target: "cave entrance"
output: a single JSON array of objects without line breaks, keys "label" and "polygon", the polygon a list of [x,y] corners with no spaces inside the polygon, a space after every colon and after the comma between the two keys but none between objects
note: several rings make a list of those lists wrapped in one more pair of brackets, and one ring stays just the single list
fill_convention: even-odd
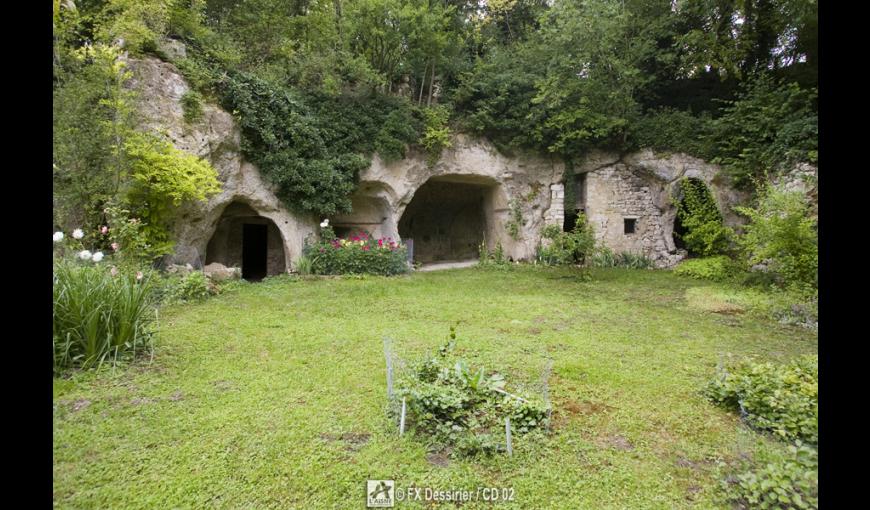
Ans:
[{"label": "cave entrance", "polygon": [[206,264],[219,263],[229,267],[241,267],[243,278],[250,281],[259,281],[265,277],[284,273],[286,269],[283,238],[278,228],[272,220],[261,216],[247,204],[240,202],[235,202],[226,207],[218,221],[214,234],[208,244],[206,252]]},{"label": "cave entrance", "polygon": [[463,261],[478,258],[480,246],[483,242],[492,220],[493,199],[496,183],[481,177],[467,176],[445,176],[430,179],[418,189],[402,215],[398,227],[400,237],[413,246],[413,257],[416,262],[425,263],[445,261]]}]

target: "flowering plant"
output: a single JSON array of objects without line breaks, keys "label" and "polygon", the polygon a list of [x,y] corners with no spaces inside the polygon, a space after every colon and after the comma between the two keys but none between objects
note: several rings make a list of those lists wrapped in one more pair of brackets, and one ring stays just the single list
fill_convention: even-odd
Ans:
[{"label": "flowering plant", "polygon": [[407,261],[407,249],[403,244],[389,237],[375,238],[366,232],[359,232],[345,238],[324,235],[324,233],[332,233],[332,228],[324,226],[321,233],[321,240],[314,242],[307,241],[302,254],[311,260],[311,271],[315,274],[370,274],[393,275],[407,272],[409,268]]}]

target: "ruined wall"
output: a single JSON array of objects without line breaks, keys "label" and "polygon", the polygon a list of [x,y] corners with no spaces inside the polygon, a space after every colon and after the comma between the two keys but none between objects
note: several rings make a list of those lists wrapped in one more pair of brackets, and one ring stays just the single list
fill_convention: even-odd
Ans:
[{"label": "ruined wall", "polygon": [[[517,260],[534,258],[545,224],[563,225],[565,210],[583,207],[601,243],[616,251],[643,253],[661,267],[673,266],[683,255],[673,243],[673,226],[676,210],[671,198],[681,177],[695,177],[705,182],[711,189],[727,223],[735,225],[741,221],[730,207],[747,198],[726,185],[718,167],[682,154],[657,154],[647,149],[626,155],[594,151],[577,159],[574,172],[583,176],[584,189],[574,204],[565,204],[564,164],[556,158],[524,154],[505,156],[487,141],[457,133],[434,165],[427,163],[427,154],[411,149],[405,159],[387,163],[374,154],[371,166],[361,173],[358,189],[352,197],[353,212],[329,218],[336,228],[366,230],[375,236],[399,239],[399,223],[420,188],[434,178],[449,194],[450,184],[484,186],[482,234],[490,251],[501,243],[507,257]],[[292,213],[281,203],[255,166],[244,160],[240,152],[240,134],[232,116],[214,105],[203,105],[203,117],[192,125],[185,122],[180,99],[190,88],[173,65],[152,58],[129,61],[135,77],[130,85],[140,93],[140,108],[150,129],[163,131],[178,148],[208,159],[218,171],[224,191],[207,202],[184,205],[173,233],[177,242],[175,262],[201,264],[208,257],[209,243],[219,227],[226,207],[237,201],[248,205],[257,216],[273,221],[279,235],[273,237],[282,244],[283,261],[276,255],[269,262],[289,269],[300,254],[306,237],[315,234],[322,218]],[[625,233],[625,219],[635,219],[635,233]],[[510,234],[509,224],[515,221],[515,213],[519,213],[516,236]],[[463,251],[462,256],[477,255]]]}]

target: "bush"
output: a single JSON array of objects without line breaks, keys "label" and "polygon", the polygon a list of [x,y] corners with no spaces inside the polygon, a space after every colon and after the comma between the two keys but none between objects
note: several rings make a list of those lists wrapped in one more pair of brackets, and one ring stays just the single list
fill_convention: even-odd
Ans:
[{"label": "bush", "polygon": [[750,219],[740,243],[752,264],[765,263],[769,271],[774,273],[779,277],[780,283],[786,286],[803,288],[808,294],[817,289],[818,269],[818,237],[816,221],[810,213],[810,205],[806,196],[799,191],[788,192],[765,185],[759,191],[757,207],[738,207],[734,209]]},{"label": "bush", "polygon": [[684,241],[688,251],[704,257],[724,253],[729,247],[733,234],[732,230],[724,225],[722,216],[709,189],[703,181],[695,178],[685,178],[680,181],[679,189],[681,197],[676,201],[677,211],[677,218],[685,232],[677,235]]},{"label": "bush", "polygon": [[740,270],[740,266],[727,256],[722,255],[708,257],[691,259],[684,260],[673,270],[674,274],[699,279],[717,281],[722,281],[727,280],[736,276]]},{"label": "bush", "polygon": [[205,274],[201,271],[193,271],[181,277],[174,276],[168,278],[163,282],[161,296],[161,301],[166,304],[191,302],[200,301],[218,293],[218,288],[206,278]]},{"label": "bush", "polygon": [[770,363],[755,363],[745,360],[725,370],[707,385],[703,392],[712,402],[731,410],[740,411],[747,423],[757,429],[771,432],[783,440],[792,441],[800,440],[813,445],[818,443],[818,358],[814,355],[806,355],[781,366]]},{"label": "bush", "polygon": [[456,447],[456,452],[460,455],[490,454],[496,452],[503,443],[504,437],[505,418],[510,417],[513,435],[520,436],[545,428],[549,422],[550,409],[545,403],[532,399],[515,396],[504,391],[506,381],[500,373],[487,374],[484,368],[471,369],[464,360],[458,359],[452,353],[455,345],[455,329],[451,328],[450,338],[435,354],[412,366],[409,373],[398,380],[396,394],[400,400],[405,397],[408,411],[406,416],[407,422],[417,432],[430,436],[435,442]]},{"label": "bush", "polygon": [[407,261],[407,249],[403,244],[395,242],[390,238],[373,239],[366,233],[360,233],[347,239],[339,239],[335,238],[313,242],[306,241],[303,251],[303,256],[310,259],[310,269],[313,274],[328,275],[351,274],[375,274],[389,276],[408,272],[410,268]]},{"label": "bush", "polygon": [[114,362],[125,357],[131,357],[150,348],[152,335],[153,307],[150,277],[139,277],[131,272],[119,272],[115,274],[104,265],[81,265],[70,260],[59,259],[54,264],[53,304],[53,332],[54,372],[71,367],[91,368],[110,360]]},{"label": "bush", "polygon": [[591,266],[596,267],[618,267],[634,269],[649,269],[654,268],[655,264],[651,259],[640,253],[624,252],[615,253],[607,247],[603,247],[595,252],[592,258]]},{"label": "bush", "polygon": [[590,258],[595,248],[594,232],[591,226],[587,221],[585,215],[579,214],[572,232],[563,232],[558,225],[549,225],[542,231],[542,238],[551,242],[539,248],[538,259],[545,265],[556,265],[586,264]]},{"label": "bush", "polygon": [[737,475],[729,482],[725,482],[725,491],[728,497],[742,508],[792,509],[818,509],[818,454],[815,448],[803,445],[789,446],[789,458],[776,462],[772,462]]}]

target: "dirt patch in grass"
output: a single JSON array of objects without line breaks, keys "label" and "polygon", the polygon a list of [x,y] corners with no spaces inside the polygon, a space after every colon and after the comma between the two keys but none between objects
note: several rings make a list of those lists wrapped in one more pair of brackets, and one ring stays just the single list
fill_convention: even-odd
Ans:
[{"label": "dirt patch in grass", "polygon": [[339,441],[345,443],[344,449],[348,451],[355,452],[363,448],[370,440],[371,434],[367,433],[358,433],[346,432],[339,434],[321,434],[320,438],[326,441],[331,442]]},{"label": "dirt patch in grass", "polygon": [[236,386],[233,382],[225,380],[219,380],[213,382],[215,389],[222,392],[232,390],[236,388]]},{"label": "dirt patch in grass", "polygon": [[580,417],[595,415],[601,413],[605,413],[613,408],[603,403],[587,401],[578,401],[571,399],[563,399],[555,402],[555,409],[552,422],[554,429],[558,430],[565,427],[571,421]]},{"label": "dirt patch in grass", "polygon": [[180,391],[175,391],[169,398],[169,400],[174,402],[182,400],[184,398],[184,394]]},{"label": "dirt patch in grass", "polygon": [[426,460],[431,464],[441,467],[447,467],[449,464],[449,451],[440,451],[438,452],[431,452],[426,455]]},{"label": "dirt patch in grass", "polygon": [[634,449],[634,445],[626,438],[618,433],[600,438],[598,442],[599,446],[620,451],[629,451]]}]

